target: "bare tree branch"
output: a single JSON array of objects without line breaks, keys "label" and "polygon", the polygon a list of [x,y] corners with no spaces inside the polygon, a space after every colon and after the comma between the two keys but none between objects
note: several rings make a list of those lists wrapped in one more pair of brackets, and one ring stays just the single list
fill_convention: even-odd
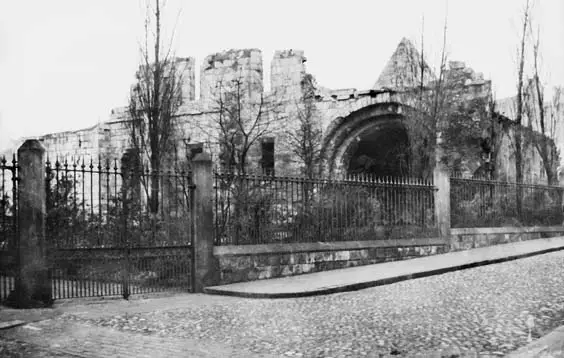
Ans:
[{"label": "bare tree branch", "polygon": [[[145,32],[145,44],[140,50],[142,63],[136,75],[136,83],[131,90],[129,102],[129,113],[130,119],[128,123],[131,142],[143,164],[146,158],[149,163],[143,165],[143,170],[151,173],[150,180],[143,178],[145,188],[150,184],[149,203],[149,208],[152,213],[157,213],[159,204],[159,174],[162,164],[170,155],[173,148],[172,137],[175,116],[182,103],[182,72],[178,69],[176,60],[170,56],[172,49],[168,49],[164,58],[161,58],[161,0],[155,0],[154,10],[147,2],[146,7],[147,14],[144,22]],[[149,33],[153,33],[153,44],[152,54],[149,45]],[[155,21],[155,28],[149,30],[152,20],[153,16]]]}]

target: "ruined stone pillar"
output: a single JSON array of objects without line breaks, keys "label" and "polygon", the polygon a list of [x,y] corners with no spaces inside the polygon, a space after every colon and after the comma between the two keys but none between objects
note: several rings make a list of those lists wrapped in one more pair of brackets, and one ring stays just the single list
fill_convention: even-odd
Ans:
[{"label": "ruined stone pillar", "polygon": [[213,203],[214,192],[213,185],[213,177],[211,157],[206,153],[200,153],[195,156],[192,165],[192,176],[195,188],[193,192],[192,209],[192,216],[194,228],[194,235],[192,243],[193,247],[193,292],[203,292],[204,287],[213,286],[219,284],[219,263],[213,254],[214,242]]},{"label": "ruined stone pillar", "polygon": [[51,282],[48,269],[46,235],[46,201],[44,149],[38,140],[26,140],[18,150],[19,181],[18,186],[18,237],[16,261],[17,265],[17,272],[15,284],[15,296],[10,304],[20,308],[29,308],[52,304]]}]

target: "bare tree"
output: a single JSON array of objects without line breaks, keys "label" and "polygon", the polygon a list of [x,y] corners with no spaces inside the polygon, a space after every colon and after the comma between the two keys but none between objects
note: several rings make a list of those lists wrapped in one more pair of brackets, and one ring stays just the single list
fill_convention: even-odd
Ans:
[{"label": "bare tree", "polygon": [[[523,183],[523,133],[522,129],[525,104],[524,77],[525,54],[525,50],[527,31],[527,27],[529,23],[529,0],[527,0],[523,14],[523,29],[518,50],[517,88],[515,116],[515,126],[513,126],[513,139],[515,162],[515,174],[517,183]],[[520,220],[522,217],[522,190],[516,190],[516,199],[517,215]]]},{"label": "bare tree", "polygon": [[[512,128],[511,142],[515,161],[515,179],[517,183],[523,183],[523,177],[524,161],[523,158],[524,150],[527,146],[527,142],[524,137],[523,126],[523,119],[526,107],[526,93],[524,83],[525,52],[526,48],[527,28],[529,24],[529,0],[527,0],[523,12],[523,16],[522,31],[517,51],[517,92],[515,100],[514,121]],[[522,219],[523,197],[523,193],[520,187],[517,187],[515,196],[518,221]]]},{"label": "bare tree", "polygon": [[[424,37],[421,35],[421,52],[416,64],[416,70],[412,72],[417,74],[416,85],[403,91],[413,110],[406,116],[404,121],[409,133],[410,171],[412,176],[422,176],[428,179],[432,174],[432,169],[437,165],[441,165],[453,172],[458,172],[469,168],[463,163],[466,158],[481,158],[481,166],[471,174],[482,176],[495,171],[495,157],[502,137],[500,131],[499,121],[495,112],[495,103],[487,84],[483,84],[485,92],[477,95],[469,91],[465,84],[467,80],[474,80],[474,74],[470,71],[461,71],[457,62],[449,62],[447,52],[448,18],[445,18],[440,59],[435,75],[429,76],[425,58]],[[449,69],[446,63],[450,63]]]},{"label": "bare tree", "polygon": [[307,178],[312,179],[318,173],[321,156],[322,132],[319,121],[315,104],[315,93],[316,85],[315,80],[312,75],[306,74],[302,80],[302,95],[300,103],[296,103],[297,115],[297,126],[286,131],[289,139],[289,145],[293,154],[295,154],[301,164],[302,174]]},{"label": "bare tree", "polygon": [[[533,92],[528,101],[526,110],[529,120],[535,131],[539,131],[540,135],[536,135],[533,131],[532,142],[540,156],[542,161],[548,184],[552,185],[558,181],[556,171],[556,167],[559,161],[558,153],[554,145],[554,141],[556,138],[556,129],[560,119],[558,112],[550,111],[547,117],[547,104],[545,100],[545,91],[541,81],[540,67],[541,55],[539,51],[540,39],[540,29],[535,36],[532,30],[532,26],[529,26],[531,38],[533,43],[533,77],[529,84],[528,90]],[[555,89],[555,97],[553,99],[553,105],[559,108],[559,91]]]},{"label": "bare tree", "polygon": [[222,167],[238,174],[246,174],[249,169],[249,155],[252,149],[264,138],[275,131],[278,127],[278,115],[275,102],[268,102],[261,90],[253,94],[246,92],[248,87],[240,75],[229,81],[222,80],[217,83],[216,94],[214,101],[213,114],[211,120],[203,130],[216,140],[219,147],[219,159]]},{"label": "bare tree", "polygon": [[[260,232],[260,226],[265,224],[264,217],[272,206],[271,199],[259,189],[266,184],[259,180],[255,181],[247,176],[253,169],[250,162],[251,155],[261,143],[261,140],[280,131],[279,104],[275,95],[267,99],[261,88],[249,84],[239,72],[233,79],[222,78],[215,87],[211,101],[212,108],[207,120],[196,123],[200,128],[217,146],[219,151],[218,158],[223,171],[228,172],[218,175],[221,196],[218,198],[220,227],[219,236],[229,236],[236,242],[257,239],[253,237],[245,237],[245,233],[257,236]],[[230,234],[226,234],[228,230],[233,230]],[[254,228],[249,230],[244,229],[249,227]]]},{"label": "bare tree", "polygon": [[436,135],[440,133],[448,111],[447,106],[449,95],[449,90],[445,82],[447,57],[446,51],[447,31],[447,22],[446,17],[443,32],[443,43],[437,77],[428,75],[430,69],[425,59],[424,53],[424,38],[422,32],[420,57],[408,56],[409,60],[416,62],[407,65],[411,73],[417,76],[413,87],[399,89],[405,97],[405,102],[411,103],[413,110],[404,122],[409,133],[409,149],[412,158],[409,171],[412,176],[422,176],[428,179],[432,174],[432,169],[436,159],[435,152],[440,138]]},{"label": "bare tree", "polygon": [[129,102],[129,111],[130,119],[128,123],[131,142],[138,155],[143,159],[148,159],[148,165],[144,164],[145,160],[140,160],[144,170],[151,172],[150,180],[142,175],[143,184],[148,198],[148,205],[150,213],[157,213],[159,209],[159,174],[162,169],[162,164],[172,147],[172,141],[174,118],[182,102],[182,75],[177,66],[177,61],[173,56],[171,46],[163,47],[161,36],[161,0],[155,0],[153,8],[147,2],[145,24],[145,40],[140,49],[142,60],[140,67],[136,74],[136,82],[131,91]]}]

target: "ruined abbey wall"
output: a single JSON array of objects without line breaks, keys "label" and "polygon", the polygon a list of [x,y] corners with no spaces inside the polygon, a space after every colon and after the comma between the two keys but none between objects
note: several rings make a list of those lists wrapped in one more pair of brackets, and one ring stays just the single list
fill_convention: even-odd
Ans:
[{"label": "ruined abbey wall", "polygon": [[[174,136],[175,158],[186,159],[192,146],[201,145],[217,162],[219,151],[217,128],[214,128],[220,87],[236,80],[240,82],[242,92],[249,103],[264,102],[263,115],[268,116],[273,123],[265,135],[275,142],[275,169],[277,174],[298,174],[300,165],[289,144],[288,131],[296,128],[303,92],[302,82],[307,73],[304,52],[293,50],[277,51],[271,61],[270,90],[265,92],[262,55],[259,49],[229,50],[206,57],[200,69],[200,96],[196,98],[195,73],[195,62],[193,58],[178,59],[177,63],[182,72],[184,103],[179,112]],[[46,148],[49,157],[86,158],[103,161],[117,159],[130,147],[126,107],[112,109],[109,119],[90,128],[76,131],[48,134],[40,138]],[[347,119],[351,114],[372,106],[401,103],[402,99],[393,90],[376,88],[367,90],[346,89],[332,90],[318,86],[314,102],[316,117],[325,139],[339,126],[346,133]],[[486,96],[489,92],[491,83],[460,62],[452,62],[448,74],[462,78],[460,95],[463,100]],[[496,162],[510,180],[513,174],[509,135],[502,140],[502,147]],[[537,153],[533,151],[527,156],[525,173],[530,173],[530,179],[543,181]],[[470,174],[478,169],[484,161],[477,150],[475,155],[462,159],[465,167]],[[261,148],[258,142],[250,151],[248,163],[254,169],[260,169]],[[387,68],[377,81],[389,84],[395,82],[388,77],[395,73]],[[396,115],[396,109],[390,109],[390,115]]]}]

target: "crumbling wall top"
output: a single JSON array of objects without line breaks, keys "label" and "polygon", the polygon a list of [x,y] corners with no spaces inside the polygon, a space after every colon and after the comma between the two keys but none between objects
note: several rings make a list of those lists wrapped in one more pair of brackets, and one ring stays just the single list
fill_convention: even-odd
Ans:
[{"label": "crumbling wall top", "polygon": [[260,62],[262,65],[262,53],[260,49],[254,48],[249,49],[232,49],[208,55],[204,60],[202,67],[203,71],[232,66],[235,70],[238,65],[238,60],[245,59],[249,59],[253,62],[256,63]]},{"label": "crumbling wall top", "polygon": [[306,58],[304,55],[304,51],[302,50],[288,49],[286,50],[276,50],[274,55],[274,59],[281,59],[288,58],[301,57],[303,62],[306,62]]}]

